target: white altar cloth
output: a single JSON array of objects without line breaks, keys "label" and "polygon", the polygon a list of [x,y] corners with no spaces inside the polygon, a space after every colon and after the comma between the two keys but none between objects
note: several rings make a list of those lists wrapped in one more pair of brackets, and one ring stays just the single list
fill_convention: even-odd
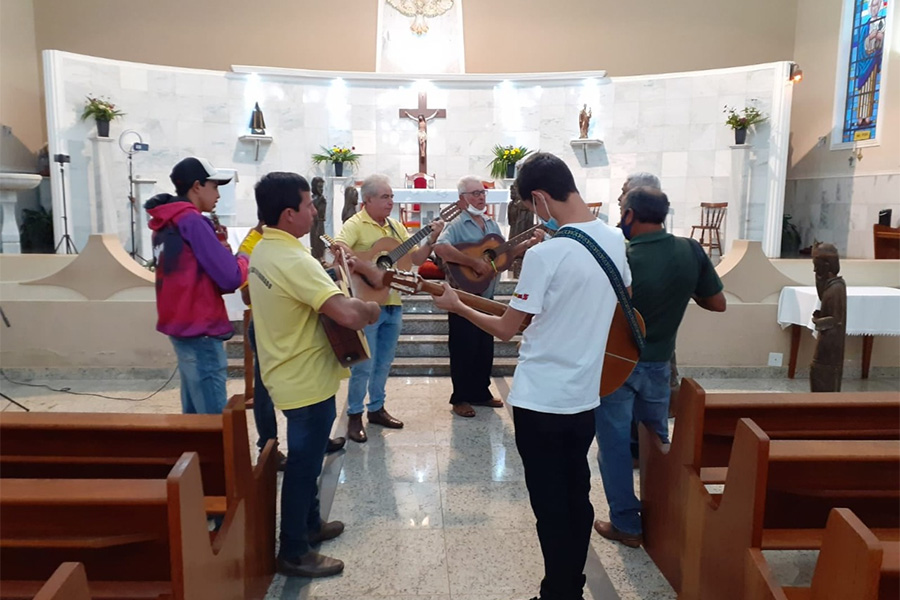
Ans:
[{"label": "white altar cloth", "polygon": [[[846,334],[858,336],[865,335],[881,335],[900,336],[900,289],[884,287],[847,286],[847,315]],[[814,286],[787,286],[782,289],[778,305],[777,322],[784,328],[793,325],[801,325],[813,330],[812,313],[821,306]]]}]

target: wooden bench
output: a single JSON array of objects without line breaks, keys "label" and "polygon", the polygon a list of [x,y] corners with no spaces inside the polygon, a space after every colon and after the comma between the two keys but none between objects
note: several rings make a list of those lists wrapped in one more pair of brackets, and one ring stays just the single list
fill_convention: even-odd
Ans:
[{"label": "wooden bench", "polygon": [[267,443],[254,467],[251,462],[246,413],[242,398],[232,398],[221,415],[78,413],[3,413],[0,417],[0,478],[83,478],[98,479],[131,478],[165,478],[183,452],[192,451],[199,453],[207,513],[216,516],[221,515],[239,499],[244,500],[247,512],[245,537],[246,541],[245,597],[249,599],[263,598],[271,582],[275,569],[275,523],[277,470],[274,441]]},{"label": "wooden bench", "polygon": [[239,600],[244,597],[244,503],[240,500],[229,507],[219,531],[211,537],[208,530],[198,454],[184,452],[165,479],[4,479],[0,488],[0,562],[2,566],[0,594],[3,598],[31,597],[63,561],[83,562],[93,598],[143,598],[181,600]]},{"label": "wooden bench", "polygon": [[644,426],[640,425],[640,479],[644,548],[676,591],[680,590],[687,508],[687,480],[690,472],[698,473],[705,484],[724,483],[737,421],[743,417],[751,418],[773,439],[900,439],[900,393],[884,392],[811,394],[807,393],[707,393],[695,380],[684,377],[681,385],[671,446],[663,445],[657,435]]},{"label": "wooden bench", "polygon": [[900,595],[900,542],[881,542],[849,509],[833,509],[829,516],[811,585],[807,588],[781,586],[774,580],[761,550],[749,549],[745,562],[745,600],[896,600]]},{"label": "wooden bench", "polygon": [[738,597],[744,588],[745,558],[749,549],[776,550],[817,549],[821,546],[828,514],[832,508],[850,508],[882,541],[898,541],[900,534],[900,442],[880,440],[772,440],[750,419],[741,419],[737,426],[723,494],[710,494],[698,474],[689,472],[687,518],[681,592],[679,597],[688,600],[717,600]]},{"label": "wooden bench", "polygon": [[[53,574],[34,596],[33,600],[92,600],[84,568],[81,563],[68,562],[59,566]],[[27,600],[31,600],[29,596]]]}]

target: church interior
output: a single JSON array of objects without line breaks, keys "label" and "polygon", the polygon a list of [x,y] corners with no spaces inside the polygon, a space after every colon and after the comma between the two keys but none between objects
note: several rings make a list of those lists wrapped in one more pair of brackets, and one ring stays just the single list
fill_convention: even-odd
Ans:
[{"label": "church interior", "polygon": [[[117,2],[110,0],[1,0],[0,22],[0,598],[411,600],[887,599],[900,595],[900,20],[892,0],[765,0],[738,2],[619,3],[608,0],[420,0]],[[342,522],[340,534],[313,547],[343,562],[343,572],[295,576],[283,567],[282,485],[295,425],[274,393],[276,429],[265,444],[259,389],[267,380],[268,327],[237,285],[214,292],[229,333],[215,336],[226,391],[215,414],[191,415],[179,336],[162,329],[160,227],[144,206],[172,190],[182,159],[200,157],[210,181],[220,180],[210,226],[253,287],[252,235],[270,241],[259,190],[273,172],[297,173],[311,186],[312,224],[294,236],[321,265],[340,271],[340,260],[362,220],[434,249],[462,226],[492,224],[503,239],[527,237],[544,217],[535,196],[517,198],[531,158],[555,155],[595,218],[631,239],[623,226],[634,180],[653,181],[666,200],[659,231],[693,241],[719,287],[723,310],[711,311],[702,295],[686,298],[672,356],[666,439],[630,415],[633,480],[643,534],[638,544],[591,529],[581,595],[553,595],[531,470],[523,457],[515,378],[529,359],[529,332],[494,337],[486,374],[491,402],[460,406],[452,400],[461,381],[458,326],[421,282],[448,279],[463,290],[435,250],[418,270],[419,287],[377,303],[399,311],[379,412],[359,436],[350,400],[359,363],[339,383],[329,439],[342,447],[323,455],[317,485],[321,520]],[[599,422],[587,456],[594,518],[614,524]],[[493,264],[488,297],[515,309],[531,242],[522,261]],[[370,210],[380,184],[392,198],[381,221]],[[547,366],[540,378],[567,390],[566,373]],[[474,180],[481,209],[463,198]]]}]

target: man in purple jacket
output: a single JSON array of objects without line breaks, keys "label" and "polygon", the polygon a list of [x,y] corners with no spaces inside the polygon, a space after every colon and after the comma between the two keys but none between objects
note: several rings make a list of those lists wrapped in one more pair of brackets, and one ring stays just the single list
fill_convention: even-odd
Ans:
[{"label": "man in purple jacket", "polygon": [[226,387],[227,361],[223,341],[232,338],[234,331],[228,317],[222,294],[234,292],[247,278],[248,258],[240,255],[235,257],[226,243],[218,239],[212,222],[200,213],[213,211],[219,198],[218,185],[229,183],[231,176],[217,171],[206,159],[191,157],[177,163],[170,174],[177,195],[157,194],[144,205],[150,217],[149,226],[153,231],[152,242],[156,263],[157,329],[170,337],[176,353],[181,381],[182,408],[185,414],[221,414],[226,402]]}]

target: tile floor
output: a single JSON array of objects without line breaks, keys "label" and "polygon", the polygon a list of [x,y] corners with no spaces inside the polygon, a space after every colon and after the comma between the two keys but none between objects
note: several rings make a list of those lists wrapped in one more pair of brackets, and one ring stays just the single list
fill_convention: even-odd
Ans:
[{"label": "tile floor", "polygon": [[[542,574],[542,563],[524,481],[522,464],[516,452],[510,410],[478,408],[474,419],[455,418],[449,410],[450,379],[393,377],[388,381],[388,410],[407,424],[403,431],[370,427],[368,444],[349,443],[347,449],[327,458],[321,482],[323,509],[329,518],[345,521],[345,534],[321,546],[323,552],[346,561],[343,575],[321,580],[275,578],[267,598],[274,600],[502,600],[534,597]],[[84,397],[0,381],[0,390],[35,411],[180,412],[177,378],[152,398],[139,401],[162,385],[162,381],[112,380],[52,381],[50,385],[75,391],[133,398],[124,400]],[[588,578],[585,599],[669,600],[676,596],[644,552],[613,544],[593,535],[586,568]],[[739,379],[701,379],[706,389],[731,390],[807,391],[805,380]],[[771,555],[776,576],[785,583],[807,583],[817,556],[814,552]],[[599,519],[608,515],[593,447],[591,451],[592,482],[591,499]],[[893,379],[845,381],[845,390],[900,390],[900,381]],[[506,397],[511,379],[494,379],[495,394]],[[334,434],[343,435],[347,417],[338,417]],[[346,382],[337,396],[342,409],[346,399]],[[240,391],[241,381],[229,381],[229,393]],[[2,410],[21,410],[2,399]],[[280,436],[284,436],[284,420],[279,416]],[[251,439],[256,440],[251,422]]]}]

